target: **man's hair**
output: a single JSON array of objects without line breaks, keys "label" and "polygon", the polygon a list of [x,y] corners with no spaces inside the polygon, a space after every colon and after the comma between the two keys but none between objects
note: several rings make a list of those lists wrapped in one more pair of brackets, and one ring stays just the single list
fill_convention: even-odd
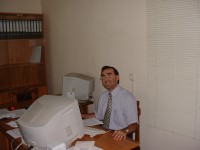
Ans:
[{"label": "man's hair", "polygon": [[[101,69],[101,75],[103,71],[107,69],[113,69],[115,75],[119,75],[119,74],[118,70],[114,67],[110,66],[103,66]],[[118,79],[118,83],[119,85],[119,81]]]},{"label": "man's hair", "polygon": [[111,66],[103,66],[101,70],[101,74],[104,70],[109,69],[113,69],[115,75],[119,75],[119,73],[117,69]]}]

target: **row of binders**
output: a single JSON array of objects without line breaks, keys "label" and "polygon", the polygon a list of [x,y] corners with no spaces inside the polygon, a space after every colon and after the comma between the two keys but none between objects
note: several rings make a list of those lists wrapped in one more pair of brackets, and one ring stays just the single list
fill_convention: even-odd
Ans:
[{"label": "row of binders", "polygon": [[5,19],[0,19],[0,39],[18,39],[31,38],[29,39],[36,38],[42,38],[42,20],[23,20]]}]

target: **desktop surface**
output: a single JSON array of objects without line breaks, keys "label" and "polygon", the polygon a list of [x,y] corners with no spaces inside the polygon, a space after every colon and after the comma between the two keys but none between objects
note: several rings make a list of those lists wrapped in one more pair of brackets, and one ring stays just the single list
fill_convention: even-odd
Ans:
[{"label": "desktop surface", "polygon": [[[137,142],[133,140],[128,138],[124,140],[120,141],[116,141],[114,140],[112,135],[113,133],[113,131],[110,131],[104,134],[99,135],[92,137],[91,137],[88,135],[84,135],[83,138],[79,139],[78,139],[72,143],[72,146],[75,145],[76,141],[95,141],[95,146],[100,148],[104,150],[130,150],[135,148],[139,146],[139,142]],[[10,143],[12,142],[12,143],[13,147],[15,148],[21,143],[21,139],[19,138],[18,138],[13,142],[11,141],[14,139],[5,132],[8,130],[14,129],[6,124],[6,123],[12,120],[16,120],[14,119],[0,119],[0,130],[1,134],[5,136],[7,142]],[[21,145],[19,148],[19,150],[28,150],[28,147],[25,145]],[[10,147],[10,144],[4,147],[6,147],[10,150],[8,147]],[[100,126],[95,126],[98,128],[103,128]],[[3,146],[2,144],[0,147]]]},{"label": "desktop surface", "polygon": [[[95,141],[95,146],[96,146],[104,150],[130,150],[135,148],[139,146],[139,142],[137,142],[131,139],[127,138],[125,140],[119,141],[114,140],[112,135],[114,131],[109,131],[109,132],[99,135],[93,136],[95,137],[91,137],[88,135],[84,135],[84,137],[80,139],[78,139],[74,142],[73,143],[72,145],[75,145],[75,142],[78,141]],[[95,127],[97,128],[101,128],[103,127],[97,126]]]}]

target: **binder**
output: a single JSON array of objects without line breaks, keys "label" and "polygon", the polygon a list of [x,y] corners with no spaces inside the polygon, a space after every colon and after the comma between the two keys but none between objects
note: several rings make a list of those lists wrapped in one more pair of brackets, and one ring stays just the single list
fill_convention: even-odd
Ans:
[{"label": "binder", "polygon": [[7,39],[7,33],[6,24],[6,20],[5,19],[1,20],[3,21],[3,36],[2,34],[3,38],[3,39]]},{"label": "binder", "polygon": [[42,22],[41,18],[35,19],[31,19],[23,18],[25,19],[20,18],[12,19],[7,19],[2,17],[0,20],[0,39],[23,39],[28,38],[26,39],[37,38],[42,38],[43,36],[42,26]]},{"label": "binder", "polygon": [[3,39],[3,20],[0,20],[0,39]]}]

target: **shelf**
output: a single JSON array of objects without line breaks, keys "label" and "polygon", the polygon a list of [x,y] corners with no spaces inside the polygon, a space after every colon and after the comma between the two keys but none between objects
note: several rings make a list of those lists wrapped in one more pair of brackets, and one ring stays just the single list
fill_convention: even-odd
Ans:
[{"label": "shelf", "polygon": [[6,13],[8,14],[1,13],[0,16],[0,28],[1,26],[0,35],[0,40],[3,39],[30,39],[39,38],[43,38],[43,15],[31,14],[33,15],[18,13],[19,14],[11,13]]},{"label": "shelf", "polygon": [[[36,53],[38,50],[38,62],[45,62],[45,58],[44,41],[41,39],[32,39],[30,40],[26,39],[22,40],[16,39],[18,40],[0,40],[0,65],[15,64],[30,63],[31,61],[33,56],[37,58]],[[36,49],[37,48],[39,49]]]},{"label": "shelf", "polygon": [[1,84],[0,89],[6,89],[16,87],[25,86],[42,85],[46,85],[46,73],[45,64],[43,63],[39,64],[24,64],[6,65],[0,66],[0,80]]},{"label": "shelf", "polygon": [[44,23],[44,18],[43,14],[35,14],[13,13],[0,13],[0,84],[0,104],[10,103],[10,93],[11,89],[16,90],[30,88],[38,88],[39,97],[47,93],[47,85],[46,68],[46,64],[44,30],[45,30]]},{"label": "shelf", "polygon": [[31,66],[44,65],[46,64],[44,63],[23,63],[19,64],[10,64],[0,65],[0,68],[11,68],[20,67]]}]

